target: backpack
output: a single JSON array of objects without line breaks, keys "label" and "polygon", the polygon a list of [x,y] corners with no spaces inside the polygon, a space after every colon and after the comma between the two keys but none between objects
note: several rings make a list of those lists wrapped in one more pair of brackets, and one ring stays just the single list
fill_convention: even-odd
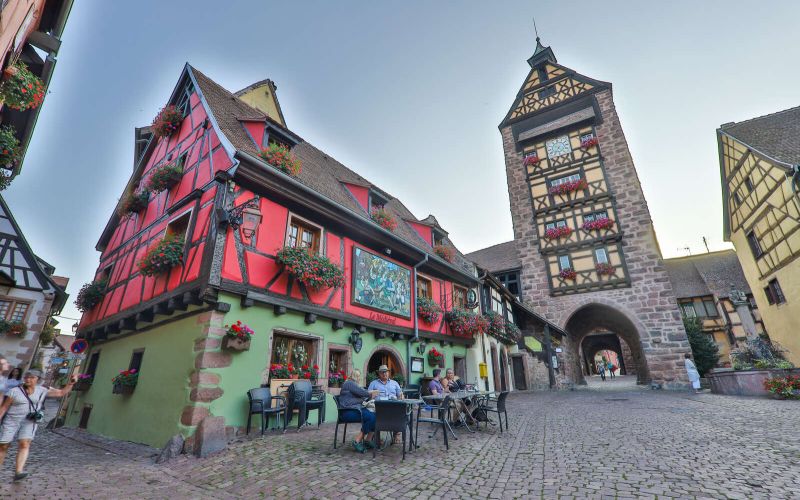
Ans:
[{"label": "backpack", "polygon": [[478,407],[473,410],[471,414],[474,419],[479,422],[488,422],[489,420],[488,416],[484,409],[480,407]]}]

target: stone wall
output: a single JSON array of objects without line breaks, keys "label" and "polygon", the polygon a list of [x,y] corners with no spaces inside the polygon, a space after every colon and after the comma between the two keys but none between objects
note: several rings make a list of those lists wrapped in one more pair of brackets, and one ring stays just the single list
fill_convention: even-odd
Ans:
[{"label": "stone wall", "polygon": [[[683,364],[683,354],[690,351],[673,290],[664,266],[647,205],[613,102],[611,91],[605,90],[596,95],[602,115],[602,122],[596,128],[608,184],[615,197],[619,228],[624,235],[623,248],[632,287],[551,297],[544,260],[539,252],[532,207],[521,156],[516,149],[510,126],[501,130],[505,155],[512,221],[522,267],[521,282],[524,301],[537,311],[564,328],[572,315],[584,305],[595,303],[603,304],[617,311],[636,327],[637,332],[631,332],[626,339],[630,342],[640,338],[640,346],[631,345],[643,351],[652,380],[669,386],[686,384],[687,380]],[[565,367],[565,375],[575,381],[581,380],[577,358],[577,339],[572,339],[565,347],[565,360],[570,366]]]}]

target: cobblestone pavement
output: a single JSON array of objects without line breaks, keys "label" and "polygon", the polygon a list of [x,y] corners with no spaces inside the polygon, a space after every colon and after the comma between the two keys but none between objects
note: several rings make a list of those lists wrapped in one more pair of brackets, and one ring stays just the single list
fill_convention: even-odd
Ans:
[{"label": "cobblestone pavement", "polygon": [[162,467],[152,464],[155,449],[97,438],[74,430],[43,431],[34,443],[29,470],[33,475],[24,482],[11,483],[11,460],[0,471],[0,497],[53,498],[267,498],[475,498],[800,498],[800,403],[640,390],[580,391],[557,393],[523,393],[510,395],[510,431],[501,435],[496,427],[473,435],[462,432],[446,452],[440,436],[431,441],[421,429],[420,447],[402,462],[398,445],[372,459],[371,454],[358,455],[349,447],[332,449],[333,426],[249,438],[233,444],[227,451],[205,459],[182,457]]}]

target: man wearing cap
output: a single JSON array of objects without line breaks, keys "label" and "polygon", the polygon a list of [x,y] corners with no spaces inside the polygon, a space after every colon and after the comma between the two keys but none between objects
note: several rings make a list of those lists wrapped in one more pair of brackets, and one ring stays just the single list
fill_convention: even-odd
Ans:
[{"label": "man wearing cap", "polygon": [[372,381],[368,387],[368,391],[378,390],[378,398],[399,399],[403,399],[403,393],[399,384],[394,380],[389,378],[389,370],[387,365],[381,365],[378,370],[378,379]]},{"label": "man wearing cap", "polygon": [[23,377],[23,384],[8,391],[5,399],[0,407],[0,419],[5,418],[0,429],[0,466],[4,462],[10,442],[16,437],[18,441],[18,448],[14,480],[16,481],[27,477],[28,473],[24,472],[24,467],[27,460],[31,441],[33,440],[38,424],[42,422],[44,415],[44,400],[48,397],[60,398],[69,394],[78,376],[73,375],[67,385],[62,389],[52,389],[38,385],[42,373],[37,370],[27,370]]}]

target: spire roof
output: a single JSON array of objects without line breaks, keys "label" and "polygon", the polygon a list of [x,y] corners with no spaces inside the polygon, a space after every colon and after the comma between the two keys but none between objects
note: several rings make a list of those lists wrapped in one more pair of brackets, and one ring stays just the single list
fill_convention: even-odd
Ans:
[{"label": "spire roof", "polygon": [[557,63],[557,60],[552,50],[549,46],[546,47],[542,45],[540,38],[537,35],[536,40],[537,45],[533,54],[527,61],[530,66],[534,68],[545,62]]}]

